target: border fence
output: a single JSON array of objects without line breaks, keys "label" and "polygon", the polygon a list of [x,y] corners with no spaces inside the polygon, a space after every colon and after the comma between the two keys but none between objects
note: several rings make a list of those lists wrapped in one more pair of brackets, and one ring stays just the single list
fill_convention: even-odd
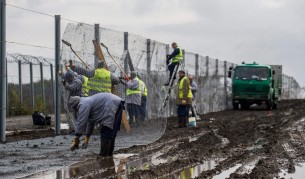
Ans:
[{"label": "border fence", "polygon": [[[1,109],[6,109],[6,116],[28,114],[36,110],[40,110],[49,113],[54,113],[63,107],[57,103],[59,100],[55,81],[57,80],[55,71],[62,65],[72,59],[76,63],[81,66],[76,57],[66,45],[62,44],[59,48],[59,27],[65,28],[61,38],[71,43],[74,49],[81,58],[94,69],[98,59],[93,46],[92,40],[96,40],[103,43],[108,47],[111,54],[128,74],[131,70],[131,66],[139,73],[142,80],[146,83],[148,90],[148,94],[147,115],[150,120],[156,118],[165,94],[163,85],[169,76],[166,65],[166,55],[172,52],[168,44],[145,38],[135,34],[103,28],[99,24],[91,25],[74,21],[56,16],[23,8],[13,5],[7,4],[5,0],[1,0],[1,50],[1,62],[2,66],[1,75],[5,82],[7,89],[4,96],[6,105],[2,104]],[[181,68],[185,70],[189,75],[193,75],[195,80],[198,84],[197,107],[200,114],[228,109],[231,107],[230,97],[230,81],[227,77],[227,72],[230,66],[236,65],[231,62],[217,59],[190,52],[184,48],[184,58]],[[49,32],[49,29],[42,34],[43,38],[49,39],[49,36],[55,34],[55,48],[49,47],[45,45],[35,44],[31,44],[30,39],[26,42],[20,42],[13,39],[6,39],[5,32],[5,5],[12,9],[16,9],[22,12],[27,12],[23,15],[30,18],[34,28],[35,24],[34,18],[46,18],[49,25],[55,24],[56,32]],[[302,89],[294,78],[283,74],[283,82],[282,99],[301,98],[303,93]],[[175,102],[175,93],[171,93],[171,97],[166,112],[163,117],[175,116],[176,107]],[[104,54],[112,72],[117,76],[121,76],[120,70],[114,64],[106,50],[102,48]],[[125,87],[120,84],[118,87],[118,92],[121,97],[125,99]],[[5,125],[1,125],[1,141],[5,140]],[[161,136],[165,129],[166,119],[165,123],[159,124],[164,127],[154,140]],[[55,55],[55,59],[51,57],[41,57],[44,53],[49,55],[50,51]],[[7,53],[5,49],[7,44],[10,50],[18,53]],[[18,50],[17,46],[24,46],[25,51]],[[36,51],[31,55],[23,55],[28,54],[27,50],[31,52]],[[60,57],[59,65],[56,60]],[[178,43],[183,50],[183,45]],[[1,124],[6,120],[1,119]],[[2,80],[2,88],[5,86]],[[5,64],[6,68],[2,65]]]}]

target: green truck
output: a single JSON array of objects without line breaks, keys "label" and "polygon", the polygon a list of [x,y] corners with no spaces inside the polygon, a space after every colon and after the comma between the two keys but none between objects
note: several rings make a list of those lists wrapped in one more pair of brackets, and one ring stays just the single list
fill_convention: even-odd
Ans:
[{"label": "green truck", "polygon": [[265,104],[268,110],[276,109],[280,98],[282,85],[282,65],[263,65],[255,63],[247,64],[243,63],[234,67],[230,67],[228,77],[232,79],[232,104],[234,110],[238,110],[239,106],[243,109],[248,109],[253,104],[261,105]]}]

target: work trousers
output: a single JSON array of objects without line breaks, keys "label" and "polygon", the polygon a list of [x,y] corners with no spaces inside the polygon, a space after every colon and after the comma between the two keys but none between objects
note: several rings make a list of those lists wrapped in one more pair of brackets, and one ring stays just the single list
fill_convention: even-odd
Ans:
[{"label": "work trousers", "polygon": [[142,96],[141,99],[141,104],[140,117],[142,122],[144,122],[146,117],[146,113],[147,109],[146,111],[147,101],[147,96]]}]

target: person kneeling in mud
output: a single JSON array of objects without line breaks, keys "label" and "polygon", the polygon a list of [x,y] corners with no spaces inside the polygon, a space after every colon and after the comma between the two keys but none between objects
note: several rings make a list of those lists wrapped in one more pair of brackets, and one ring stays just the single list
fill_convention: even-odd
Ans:
[{"label": "person kneeling in mud", "polygon": [[124,108],[124,101],[119,97],[110,93],[102,92],[89,97],[84,97],[74,96],[69,99],[69,105],[71,108],[71,110],[75,110],[77,113],[77,117],[75,131],[75,137],[71,146],[71,150],[76,150],[79,146],[81,136],[86,130],[88,122],[99,123],[101,127],[100,130],[100,136],[101,140],[100,151],[99,156],[112,156],[114,148],[115,140],[117,133],[120,129],[122,115],[122,111]]}]

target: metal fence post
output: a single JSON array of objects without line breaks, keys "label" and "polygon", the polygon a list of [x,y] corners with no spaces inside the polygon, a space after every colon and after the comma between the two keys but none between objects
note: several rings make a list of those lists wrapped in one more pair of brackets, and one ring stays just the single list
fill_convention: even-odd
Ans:
[{"label": "metal fence post", "polygon": [[45,109],[45,99],[44,86],[43,71],[43,64],[44,63],[40,62],[40,70],[41,84],[41,95],[44,107],[44,111]]},{"label": "metal fence post", "polygon": [[50,64],[50,68],[51,80],[51,84],[52,98],[52,104],[54,115],[56,110],[55,107],[55,101],[54,88],[54,84],[53,69],[53,64]]},{"label": "metal fence post", "polygon": [[[128,49],[128,32],[124,32],[124,51],[127,51]],[[124,71],[127,72],[128,70],[128,63],[127,59],[128,60],[126,55],[126,58],[124,60]]]},{"label": "metal fence post", "polygon": [[55,78],[56,98],[56,102],[55,121],[55,131],[56,135],[59,135],[60,133],[60,124],[61,118],[60,120],[61,106],[61,96],[60,92],[59,79],[57,73],[59,71],[60,49],[60,19],[61,21],[60,15],[55,15],[55,75],[56,73]]},{"label": "metal fence post", "polygon": [[206,76],[209,76],[209,56],[206,56]]},{"label": "metal fence post", "polygon": [[[147,55],[146,53],[147,57],[147,73],[145,81],[146,83],[146,87],[148,87],[147,91],[149,88],[150,85],[151,87],[151,81],[148,80],[148,78],[151,78],[151,56],[152,58],[151,51],[151,40],[149,39],[147,39]],[[150,107],[150,103],[149,102],[145,103],[147,104],[146,108],[147,114],[145,115],[149,116],[148,113],[148,112],[151,113]],[[150,99],[151,94],[148,93],[149,96],[147,96],[147,102],[149,97]],[[149,91],[151,91],[150,89]]]},{"label": "metal fence post", "polygon": [[183,53],[182,66],[181,66],[184,71],[185,68],[185,63],[186,65],[185,60],[185,50],[183,48],[182,53]]},{"label": "metal fence post", "polygon": [[224,61],[224,92],[225,98],[224,96],[225,100],[225,109],[228,109],[228,92],[227,87],[228,89],[227,84],[227,61]]},{"label": "metal fence post", "polygon": [[199,75],[199,55],[197,54],[195,54],[195,80],[198,81]]},{"label": "metal fence post", "polygon": [[32,62],[29,63],[30,67],[30,82],[31,96],[31,101],[32,109],[34,109],[35,103],[34,90],[33,75],[33,66]]},{"label": "metal fence post", "polygon": [[23,103],[23,99],[22,88],[23,90],[22,85],[22,75],[21,64],[21,60],[18,60],[18,70],[19,84],[19,107],[21,107]]},{"label": "metal fence post", "polygon": [[6,17],[6,0],[0,0],[0,71],[1,79],[0,83],[1,83],[0,101],[1,105],[0,110],[0,138],[1,142],[5,142],[6,140],[6,136],[5,134],[6,128],[6,85],[7,87],[6,80],[7,76],[6,65]]},{"label": "metal fence post", "polygon": [[[98,43],[99,45],[100,43],[100,37],[99,28],[99,24],[94,24],[94,29],[95,39]],[[99,62],[99,59],[97,55],[96,50],[94,53],[95,57],[94,66],[97,67],[97,63]]]},{"label": "metal fence post", "polygon": [[216,68],[215,75],[217,76],[218,75],[219,61],[220,60],[216,59]]}]

